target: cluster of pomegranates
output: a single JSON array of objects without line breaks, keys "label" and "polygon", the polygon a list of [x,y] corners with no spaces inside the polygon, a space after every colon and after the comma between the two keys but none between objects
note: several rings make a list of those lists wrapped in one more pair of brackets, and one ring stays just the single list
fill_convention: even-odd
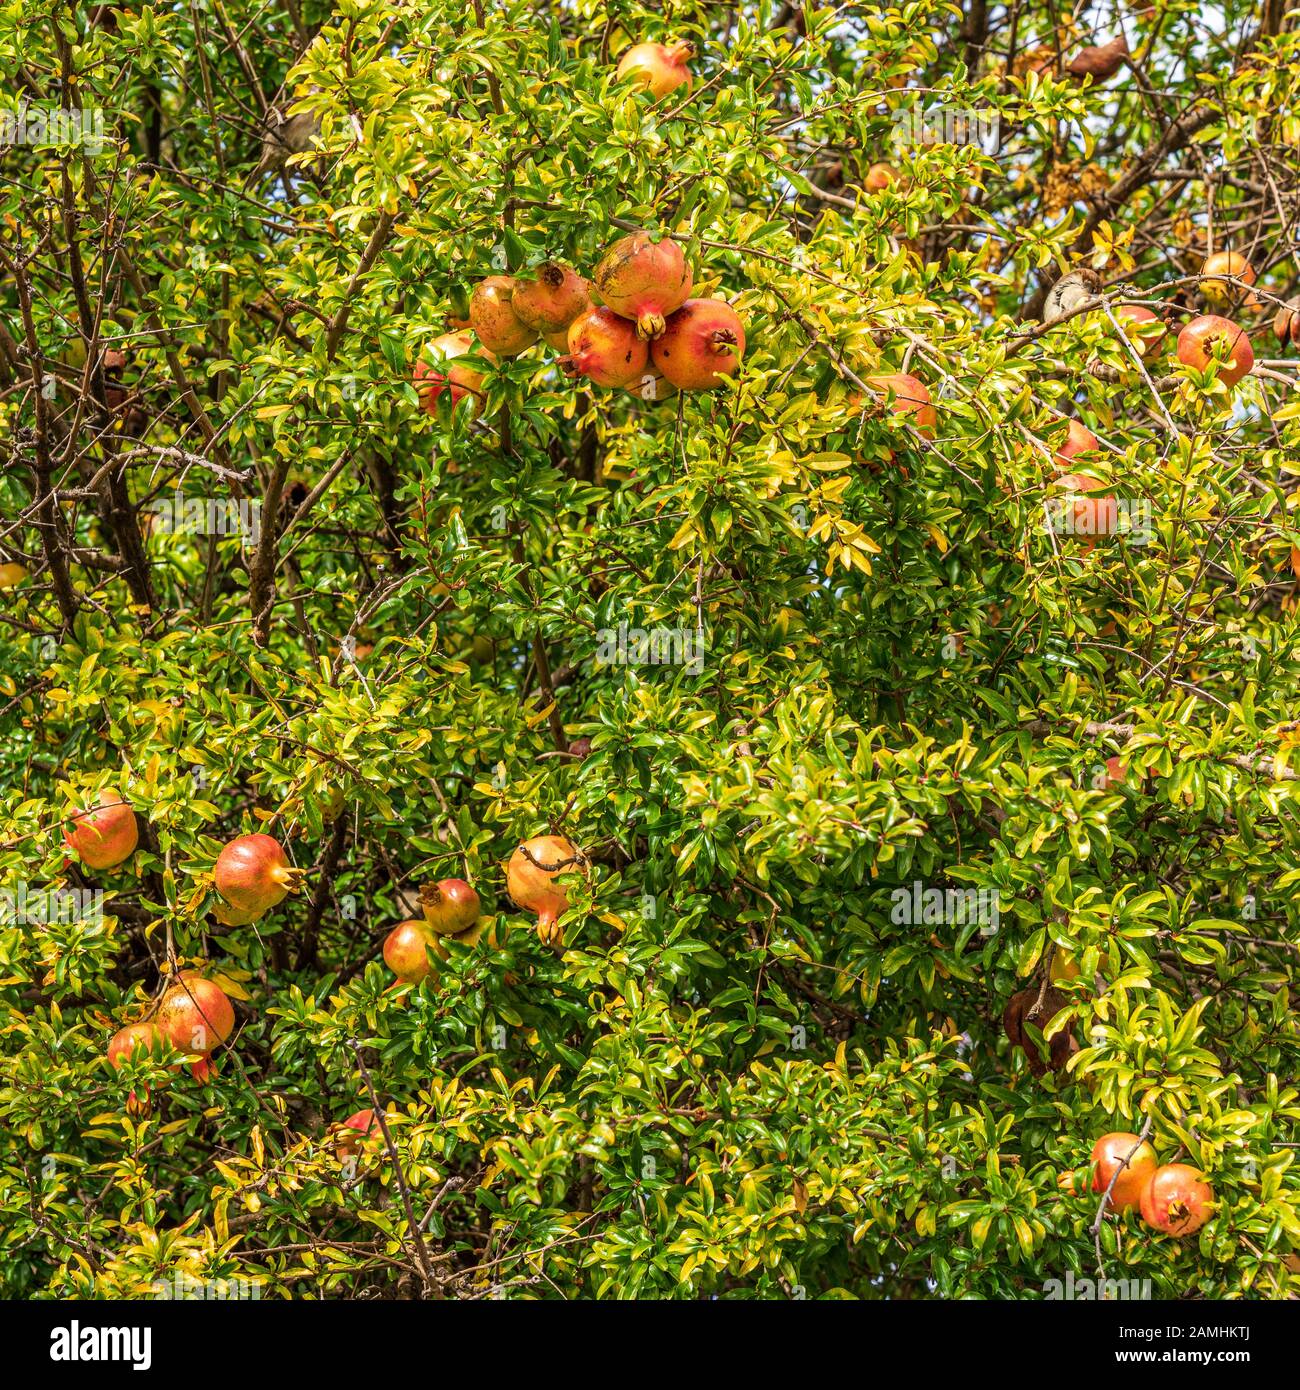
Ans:
[{"label": "cluster of pomegranates", "polygon": [[492,275],[478,283],[470,296],[468,324],[432,344],[433,363],[418,361],[413,372],[423,408],[433,414],[445,392],[454,406],[465,400],[474,416],[483,408],[483,373],[459,359],[475,356],[489,362],[518,355],[541,341],[558,353],[562,371],[606,388],[630,388],[646,400],[662,400],[678,391],[713,389],[738,370],[745,347],[744,325],[734,309],[718,298],[691,298],[693,272],[676,240],[639,231],[622,238],[607,251],[590,282],[568,266],[551,260],[526,276]]},{"label": "cluster of pomegranates", "polygon": [[[475,946],[482,934],[480,896],[465,879],[446,879],[423,886],[420,893],[422,917],[404,920],[391,930],[382,945],[384,960],[401,984],[416,984],[426,978],[434,967],[434,960],[445,961],[450,958],[449,943]],[[507,866],[507,892],[518,909],[537,912],[537,929],[542,942],[553,946],[563,943],[557,919],[569,907],[567,893],[555,880],[587,865],[584,855],[565,837],[547,835],[531,838],[517,847]]]},{"label": "cluster of pomegranates", "polygon": [[1145,1223],[1154,1230],[1181,1237],[1196,1233],[1209,1219],[1214,1207],[1214,1189],[1194,1167],[1180,1163],[1160,1165],[1153,1145],[1130,1132],[1111,1132],[1098,1139],[1092,1151],[1093,1168],[1091,1188],[1094,1193],[1108,1193],[1107,1206],[1117,1212],[1137,1207]]},{"label": "cluster of pomegranates", "polygon": [[[195,971],[182,971],[164,991],[149,1018],[123,1027],[110,1039],[106,1058],[114,1069],[120,1069],[124,1063],[162,1054],[167,1044],[186,1057],[194,1079],[205,1083],[216,1070],[210,1055],[232,1035],[235,1019],[233,1004],[220,986]],[[128,1097],[127,1111],[136,1117],[149,1113],[150,1097],[147,1086],[139,1093],[133,1090]]]}]

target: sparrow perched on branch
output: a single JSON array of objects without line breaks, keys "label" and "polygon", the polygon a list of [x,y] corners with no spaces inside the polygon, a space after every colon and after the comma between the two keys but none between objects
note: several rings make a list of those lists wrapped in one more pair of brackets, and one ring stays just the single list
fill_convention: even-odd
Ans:
[{"label": "sparrow perched on branch", "polygon": [[1094,270],[1083,268],[1072,272],[1064,276],[1052,287],[1045,300],[1042,318],[1044,323],[1051,324],[1066,316],[1088,300],[1100,294],[1102,287],[1100,276]]}]

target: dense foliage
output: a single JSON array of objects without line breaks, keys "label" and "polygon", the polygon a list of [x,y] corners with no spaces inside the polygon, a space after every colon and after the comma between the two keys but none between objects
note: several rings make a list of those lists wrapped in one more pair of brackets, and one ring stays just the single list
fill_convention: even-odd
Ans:
[{"label": "dense foliage", "polygon": [[[0,186],[0,751],[1,1290],[15,1297],[152,1297],[160,1280],[245,1281],[265,1297],[1043,1297],[1065,1277],[1149,1280],[1155,1296],[1292,1298],[1299,1289],[1296,775],[1295,369],[1269,325],[1296,285],[1300,38],[1280,5],[904,3],[901,7],[365,0],[81,6],[30,0],[0,10],[9,141]],[[678,239],[702,287],[740,311],[748,344],[734,380],[659,402],[566,377],[545,345],[484,367],[486,409],[422,409],[411,371],[485,278],[559,259],[589,275],[611,242],[640,227]],[[1218,1205],[1198,1235],[1165,1237],[1083,1191],[1095,1139],[1128,1130],[1206,1174]],[[110,1067],[105,1048],[184,969],[204,972],[236,1001],[237,1025],[205,1080],[166,1053]],[[434,878],[471,880],[489,920],[418,986],[395,985],[379,947]],[[304,874],[299,890],[253,925],[221,926],[211,870],[223,843],[248,830],[275,835]],[[504,866],[520,841],[543,833],[578,845],[558,946],[506,897]],[[1068,416],[1100,441],[1075,467],[1147,527],[1089,539],[1048,525]],[[63,827],[107,790],[136,807],[141,844],[121,866],[96,872],[65,851]],[[1178,328],[1210,306],[1251,333],[1256,370],[1234,387],[1173,357]],[[614,75],[620,52],[641,40],[690,40],[695,84],[658,100]],[[929,434],[866,381],[886,372],[920,378],[939,412]],[[1069,72],[1074,55],[1123,31],[1132,57],[1100,83]],[[1205,281],[1203,259],[1226,248],[1248,257],[1257,285]],[[1115,310],[1145,303],[1173,330],[1147,352]],[[1088,269],[1101,292],[1053,321],[1052,295]],[[384,1132],[349,1146],[339,1122],[378,1103]],[[103,141],[54,121],[57,111],[100,113]],[[285,163],[286,119],[309,132]]]}]

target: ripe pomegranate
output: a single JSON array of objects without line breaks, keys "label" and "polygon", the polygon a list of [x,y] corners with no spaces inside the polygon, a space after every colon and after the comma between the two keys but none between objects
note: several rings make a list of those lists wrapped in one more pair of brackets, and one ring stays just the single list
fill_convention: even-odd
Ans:
[{"label": "ripe pomegranate", "polygon": [[384,942],[383,953],[385,962],[401,983],[417,983],[426,978],[432,968],[427,952],[431,947],[435,954],[446,959],[446,951],[437,940],[436,935],[424,921],[409,919],[400,923],[389,933]]},{"label": "ripe pomegranate", "polygon": [[541,333],[542,341],[555,351],[559,353],[564,354],[568,352],[568,327],[557,330]]},{"label": "ripe pomegranate", "polygon": [[937,423],[937,414],[926,386],[914,375],[898,373],[877,375],[866,378],[867,384],[882,394],[893,397],[889,407],[894,414],[915,416],[912,422],[920,433],[932,437]]},{"label": "ripe pomegranate", "polygon": [[1167,332],[1167,326],[1156,313],[1144,306],[1132,304],[1120,304],[1115,311],[1117,318],[1135,326],[1128,334],[1140,355],[1145,357],[1157,351]]},{"label": "ripe pomegranate", "polygon": [[705,390],[715,388],[738,370],[745,347],[744,326],[735,311],[721,300],[691,299],[670,316],[662,333],[651,344],[651,361],[665,378],[680,390]]},{"label": "ripe pomegranate", "polygon": [[139,837],[137,821],[133,809],[116,793],[104,789],[99,794],[99,804],[96,808],[79,811],[73,814],[70,825],[64,829],[64,841],[70,851],[77,856],[86,867],[95,870],[106,870],[121,864],[136,850]]},{"label": "ripe pomegranate", "polygon": [[537,268],[535,280],[516,279],[511,301],[515,315],[524,326],[542,335],[565,331],[576,318],[590,307],[587,281],[567,266],[554,262],[548,262]]},{"label": "ripe pomegranate", "polygon": [[1159,1166],[1150,1176],[1140,1195],[1140,1209],[1143,1220],[1154,1229],[1177,1236],[1185,1236],[1197,1232],[1211,1216],[1216,1201],[1213,1189],[1196,1169],[1186,1164],[1177,1163]]},{"label": "ripe pomegranate", "polygon": [[1202,315],[1189,322],[1179,334],[1177,345],[1178,360],[1201,371],[1211,364],[1213,350],[1220,342],[1226,345],[1225,359],[1217,370],[1218,379],[1231,387],[1252,371],[1254,364],[1254,355],[1248,335],[1231,321],[1216,315]]},{"label": "ripe pomegranate", "polygon": [[438,935],[456,935],[473,926],[481,912],[479,895],[466,880],[451,878],[421,885],[420,893],[422,910],[426,922]]},{"label": "ripe pomegranate", "polygon": [[1076,457],[1099,450],[1099,442],[1096,436],[1076,419],[1069,419],[1066,440],[1053,458],[1058,469],[1068,469]]},{"label": "ripe pomegranate", "polygon": [[370,1107],[353,1113],[343,1121],[341,1131],[336,1138],[336,1151],[343,1158],[354,1156],[362,1146],[370,1150],[383,1144],[382,1133],[378,1124],[375,1111]]},{"label": "ripe pomegranate", "polygon": [[1249,292],[1247,288],[1255,283],[1255,271],[1245,257],[1239,253],[1230,251],[1219,251],[1206,258],[1201,269],[1201,275],[1205,277],[1230,276],[1240,283],[1235,284],[1228,280],[1216,278],[1203,278],[1199,285],[1199,293],[1206,302],[1217,307],[1224,307],[1240,296]]},{"label": "ripe pomegranate", "polygon": [[643,230],[623,238],[612,246],[595,269],[594,284],[606,306],[616,314],[636,322],[638,337],[652,339],[664,332],[666,319],[687,301],[693,282],[692,272],[678,243],[668,237],[656,242]]},{"label": "ripe pomegranate", "polygon": [[512,301],[517,283],[514,277],[495,275],[486,278],[475,287],[470,299],[470,321],[478,339],[490,353],[504,357],[516,356],[537,341],[538,332],[521,321],[513,308]]},{"label": "ripe pomegranate", "polygon": [[124,1027],[114,1034],[108,1045],[107,1056],[109,1063],[117,1070],[126,1060],[139,1061],[147,1054],[159,1049],[164,1037],[154,1022],[138,1022]]},{"label": "ripe pomegranate", "polygon": [[158,1028],[178,1051],[191,1055],[207,1055],[227,1039],[234,1029],[235,1017],[231,1001],[220,987],[195,972],[187,971],[180,975],[177,983],[166,990],[161,999],[154,1020]]},{"label": "ripe pomegranate", "polygon": [[224,847],[215,863],[214,878],[217,890],[235,912],[254,921],[279,903],[301,878],[303,872],[291,867],[282,847],[272,836],[255,833],[238,836]]},{"label": "ripe pomegranate", "polygon": [[1093,1171],[1091,1190],[1096,1193],[1105,1193],[1117,1170],[1119,1174],[1107,1204],[1114,1210],[1124,1210],[1138,1205],[1144,1188],[1157,1168],[1157,1156],[1151,1144],[1140,1140],[1138,1135],[1126,1132],[1111,1132],[1098,1139],[1092,1149]]},{"label": "ripe pomegranate", "polygon": [[608,387],[624,386],[645,372],[650,350],[630,323],[606,306],[586,311],[569,327],[567,341],[568,355],[560,360],[566,374],[585,376],[598,385]]},{"label": "ripe pomegranate", "polygon": [[553,884],[557,877],[585,869],[587,860],[566,837],[546,835],[532,838],[518,845],[507,866],[506,885],[509,896],[519,909],[538,912],[537,929],[543,943],[559,945],[564,937],[555,920],[568,908],[567,893]]},{"label": "ripe pomegranate", "polygon": [[619,59],[616,76],[621,80],[628,79],[657,99],[685,85],[689,91],[693,78],[686,64],[694,55],[693,45],[684,41],[668,46],[653,42],[632,45]]},{"label": "ripe pomegranate", "polygon": [[1068,473],[1059,476],[1054,482],[1070,496],[1070,516],[1061,518],[1066,524],[1061,528],[1067,535],[1082,538],[1084,551],[1091,550],[1095,544],[1094,537],[1113,535],[1118,527],[1118,503],[1115,497],[1094,498],[1084,495],[1107,486],[1101,480],[1085,476]]},{"label": "ripe pomegranate", "polygon": [[436,365],[431,365],[422,359],[416,362],[413,375],[419,394],[421,408],[429,414],[436,414],[439,398],[449,391],[453,409],[468,397],[471,419],[482,411],[484,395],[482,373],[465,364],[456,364],[456,359],[472,353],[492,359],[467,331],[443,334],[431,344],[430,352]]},{"label": "ripe pomegranate", "polygon": [[1105,764],[1106,772],[1106,790],[1123,785],[1127,782],[1128,769],[1127,765],[1121,757],[1115,755],[1107,759]]}]

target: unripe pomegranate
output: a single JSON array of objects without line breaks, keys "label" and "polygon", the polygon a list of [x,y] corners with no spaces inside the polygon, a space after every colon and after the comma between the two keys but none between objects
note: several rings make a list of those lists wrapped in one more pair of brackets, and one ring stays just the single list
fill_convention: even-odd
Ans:
[{"label": "unripe pomegranate", "polygon": [[892,395],[890,409],[896,414],[915,417],[910,421],[922,434],[933,437],[937,421],[937,414],[926,386],[914,375],[898,373],[871,376],[866,379],[868,384],[882,394]]},{"label": "unripe pomegranate", "polygon": [[461,879],[448,878],[434,883],[426,883],[421,886],[420,895],[422,910],[426,922],[439,935],[455,935],[473,926],[481,912],[479,895],[469,883]]},{"label": "unripe pomegranate", "polygon": [[715,388],[738,370],[745,346],[745,336],[742,321],[732,308],[721,300],[691,299],[669,317],[663,332],[650,346],[653,365],[679,390],[705,390]]},{"label": "unripe pomegranate", "polygon": [[121,864],[136,850],[139,837],[137,821],[133,809],[116,793],[104,789],[99,794],[99,806],[74,813],[69,826],[64,829],[64,841],[70,851],[77,856],[86,867],[95,870],[106,870]]},{"label": "unripe pomegranate", "polygon": [[233,1007],[228,997],[219,986],[194,972],[181,973],[177,983],[164,992],[154,1020],[160,1030],[178,1051],[191,1055],[207,1055],[227,1039],[233,1031],[235,1022]]},{"label": "unripe pomegranate", "polygon": [[545,944],[560,944],[563,937],[556,920],[568,907],[567,893],[554,883],[558,877],[585,869],[587,859],[566,837],[538,836],[524,842],[516,849],[507,866],[507,890],[511,899],[520,909],[538,912],[537,930]]},{"label": "unripe pomegranate", "polygon": [[687,301],[694,278],[678,242],[666,237],[656,243],[644,230],[620,239],[603,257],[595,271],[594,284],[606,306],[622,317],[636,322],[638,336],[650,340],[664,332],[666,319]]},{"label": "unripe pomegranate", "polygon": [[15,562],[0,564],[0,591],[16,587],[27,578],[28,572],[25,566]]},{"label": "unripe pomegranate", "polygon": [[653,42],[634,44],[622,54],[617,67],[617,78],[630,80],[657,99],[685,85],[689,92],[693,77],[686,65],[694,53],[693,45],[684,41],[668,46]]},{"label": "unripe pomegranate", "polygon": [[254,920],[279,903],[301,878],[303,872],[291,867],[282,847],[272,836],[255,833],[238,836],[223,848],[213,868],[216,889],[236,913],[255,915],[249,920]]},{"label": "unripe pomegranate", "polygon": [[1202,279],[1199,286],[1199,293],[1206,302],[1217,307],[1224,307],[1238,296],[1247,292],[1244,288],[1254,284],[1256,278],[1254,269],[1242,254],[1231,251],[1221,251],[1208,256],[1202,265],[1201,274],[1206,277],[1233,276],[1240,284],[1217,278]]},{"label": "unripe pomegranate", "polygon": [[1130,304],[1120,304],[1115,311],[1117,318],[1136,325],[1136,331],[1129,334],[1139,354],[1145,357],[1158,350],[1167,332],[1167,327],[1157,314],[1145,306]]},{"label": "unripe pomegranate", "polygon": [[1217,369],[1218,379],[1231,387],[1252,371],[1254,364],[1254,355],[1248,335],[1232,321],[1216,315],[1203,315],[1194,319],[1183,328],[1178,337],[1177,354],[1179,361],[1202,371],[1211,364],[1213,350],[1220,342],[1226,345],[1225,359]]},{"label": "unripe pomegranate", "polygon": [[1157,1168],[1157,1157],[1153,1147],[1133,1133],[1111,1132],[1098,1139],[1092,1150],[1093,1169],[1092,1192],[1105,1193],[1117,1169],[1120,1173],[1110,1194],[1109,1205],[1113,1210],[1124,1210],[1138,1205],[1144,1188]]},{"label": "unripe pomegranate", "polygon": [[1094,433],[1076,419],[1069,419],[1066,440],[1053,458],[1058,469],[1068,469],[1076,457],[1099,450],[1099,442]]},{"label": "unripe pomegranate", "polygon": [[449,391],[453,409],[463,400],[468,398],[471,417],[476,417],[481,411],[484,397],[483,374],[466,364],[457,364],[456,359],[471,354],[490,357],[468,332],[442,334],[430,345],[430,354],[434,360],[434,366],[421,359],[416,362],[413,375],[418,389],[421,408],[430,414],[435,414],[440,396]]},{"label": "unripe pomegranate", "polygon": [[585,376],[599,386],[614,387],[624,386],[644,373],[649,357],[649,349],[630,322],[605,306],[586,311],[568,328],[568,355],[560,361],[567,374]]},{"label": "unripe pomegranate", "polygon": [[442,947],[432,929],[422,921],[409,919],[398,924],[385,938],[383,952],[385,962],[401,983],[417,983],[426,978],[432,968],[427,954],[430,949],[441,958],[446,959],[446,948]]},{"label": "unripe pomegranate", "polygon": [[535,279],[516,278],[511,303],[515,315],[524,326],[542,335],[564,331],[582,313],[590,307],[587,281],[567,266],[554,262],[548,262],[537,268]]},{"label": "unripe pomegranate", "polygon": [[1141,1193],[1140,1208],[1143,1220],[1154,1229],[1180,1237],[1195,1233],[1206,1223],[1213,1211],[1215,1200],[1214,1190],[1196,1169],[1186,1164],[1167,1164],[1155,1169]]},{"label": "unripe pomegranate", "polygon": [[488,277],[476,285],[470,299],[470,318],[473,329],[479,340],[489,352],[502,357],[514,357],[536,342],[537,331],[523,323],[516,314],[512,301],[517,282],[513,277],[496,275]]}]

